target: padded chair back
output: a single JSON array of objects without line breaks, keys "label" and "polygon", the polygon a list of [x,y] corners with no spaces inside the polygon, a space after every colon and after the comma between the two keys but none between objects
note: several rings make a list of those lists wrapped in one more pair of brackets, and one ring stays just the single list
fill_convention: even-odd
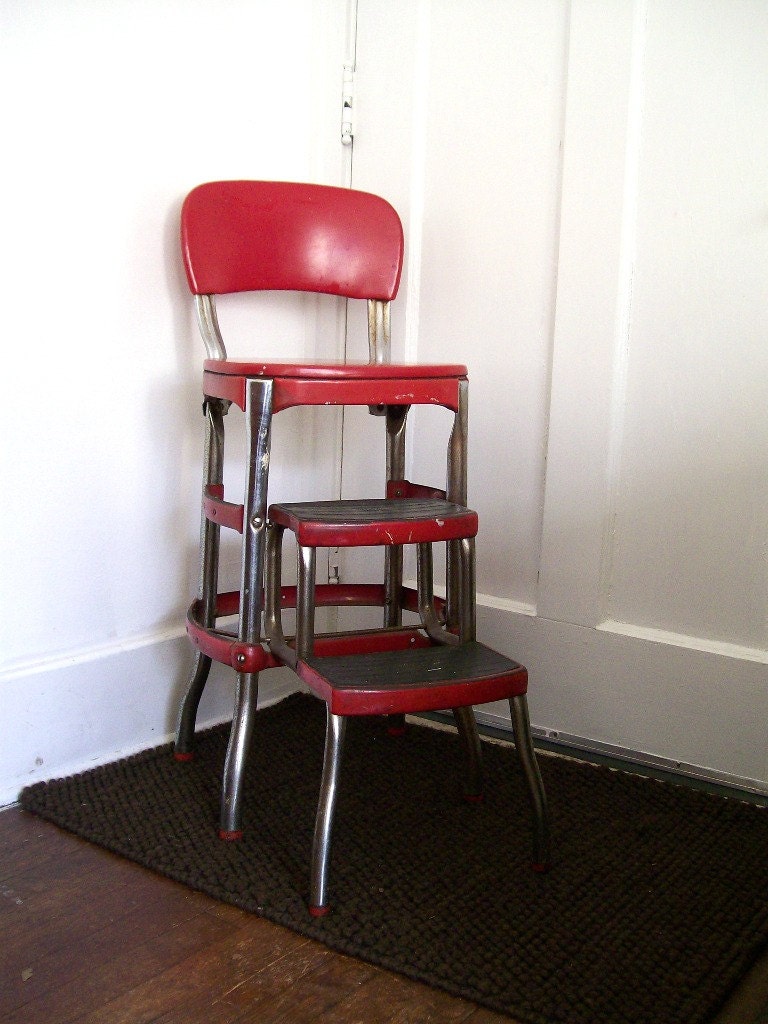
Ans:
[{"label": "padded chair back", "polygon": [[190,291],[199,296],[258,290],[292,290],[327,293],[353,298],[388,301],[396,296],[400,279],[404,250],[402,225],[394,208],[381,197],[355,190],[311,184],[256,181],[221,181],[202,184],[187,195],[181,214],[182,250]]}]

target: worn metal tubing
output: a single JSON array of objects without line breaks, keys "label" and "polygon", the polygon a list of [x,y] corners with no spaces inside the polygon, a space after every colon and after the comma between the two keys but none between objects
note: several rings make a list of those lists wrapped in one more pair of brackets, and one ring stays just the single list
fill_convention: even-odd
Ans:
[{"label": "worn metal tubing", "polygon": [[282,623],[282,608],[281,595],[283,527],[273,523],[268,523],[267,530],[265,565],[265,588],[264,632],[269,642],[271,651],[291,667],[296,667],[296,651],[288,645],[285,639]]},{"label": "worn metal tubing", "polygon": [[191,754],[193,749],[197,710],[209,675],[212,659],[196,649],[194,662],[186,692],[179,711],[175,738],[174,749],[176,754],[187,755]]},{"label": "worn metal tubing", "polygon": [[534,815],[533,860],[534,866],[540,870],[546,870],[550,864],[550,834],[549,819],[546,796],[533,745],[527,701],[527,696],[523,694],[510,698],[509,703],[516,748],[527,784],[528,795]]},{"label": "worn metal tubing", "polygon": [[[458,405],[448,446],[448,453],[446,495],[448,500],[465,507],[467,500],[467,455],[468,433],[468,381],[459,381]],[[446,584],[446,626],[452,631],[460,626],[460,609],[461,601],[458,564],[461,558],[457,541],[451,541],[447,547]]]},{"label": "worn metal tubing", "polygon": [[[202,621],[207,628],[215,626],[220,540],[220,526],[210,521],[203,512],[201,516],[200,537],[200,565],[198,591],[203,610]],[[179,711],[176,730],[175,749],[176,754],[188,754],[192,752],[198,706],[210,671],[211,659],[197,650],[186,692]],[[207,399],[204,406],[206,420],[203,459],[203,493],[209,485],[221,485],[223,477],[224,428],[223,424],[224,405],[219,399]]]},{"label": "worn metal tubing", "polygon": [[[458,588],[460,599],[458,612],[460,642],[464,643],[476,640],[475,559],[475,537],[461,538],[455,543],[459,559],[458,568]],[[473,709],[469,707],[452,709],[463,744],[467,774],[464,793],[471,798],[482,795],[483,783],[482,755],[479,735]]]},{"label": "worn metal tubing", "polygon": [[449,501],[464,506],[467,500],[467,454],[468,432],[468,384],[467,380],[460,380],[458,387],[458,407],[454,417],[454,422],[449,442],[448,457],[446,494]]},{"label": "worn metal tubing", "polygon": [[241,807],[245,765],[252,736],[258,697],[258,673],[237,673],[235,707],[224,768],[220,817],[220,834],[227,838],[237,838],[241,832]]},{"label": "worn metal tubing", "polygon": [[459,557],[458,587],[460,595],[459,620],[459,633],[462,643],[476,640],[476,580],[475,537],[468,537],[455,541]]},{"label": "worn metal tubing", "polygon": [[268,640],[283,641],[284,637],[282,626],[280,591],[282,567],[282,547],[284,528],[274,523],[268,523],[267,528],[265,555],[265,579],[264,594],[265,598],[264,621],[264,631]]},{"label": "worn metal tubing", "polygon": [[[203,606],[202,622],[208,629],[215,624],[215,609],[217,592],[220,543],[220,526],[209,519],[203,511],[201,518],[201,559],[199,585],[199,596]],[[203,495],[208,486],[221,486],[223,478],[224,442],[224,428],[223,417],[226,410],[222,401],[218,399],[206,399],[204,406],[206,418],[206,435],[204,456]]]},{"label": "worn metal tubing", "polygon": [[297,551],[297,590],[296,613],[296,652],[298,658],[305,659],[311,655],[314,646],[315,592],[316,570],[316,548],[307,546],[299,545]]},{"label": "worn metal tubing", "polygon": [[[405,472],[406,426],[409,406],[388,406],[386,412],[386,479],[388,483],[393,480],[403,480]],[[403,549],[400,544],[385,547],[385,594],[384,627],[395,627],[402,624],[401,594],[403,575]]]},{"label": "worn metal tubing", "polygon": [[474,712],[472,706],[467,706],[452,709],[453,714],[462,743],[464,752],[466,773],[464,788],[465,795],[471,797],[478,797],[482,795],[483,787],[482,748]]},{"label": "worn metal tubing", "polygon": [[269,380],[249,379],[246,384],[246,425],[248,462],[245,483],[241,581],[242,585],[240,609],[239,639],[247,644],[259,642],[262,605],[262,590],[267,514],[267,493],[270,450],[273,381]]},{"label": "worn metal tubing", "polygon": [[[263,572],[265,548],[268,475],[269,466],[273,385],[271,380],[249,379],[246,384],[246,439],[248,458],[245,481],[240,610],[238,638],[242,643],[255,644],[260,641]],[[238,673],[234,714],[225,761],[221,813],[221,832],[235,835],[240,831],[243,770],[253,724],[258,692],[258,673]]]},{"label": "worn metal tubing", "polygon": [[368,322],[369,362],[380,364],[390,362],[391,336],[391,318],[390,313],[391,305],[389,301],[375,300],[368,300]]},{"label": "worn metal tubing", "polygon": [[460,641],[456,634],[447,632],[443,627],[435,609],[434,598],[433,569],[433,555],[431,543],[418,543],[417,548],[417,589],[419,613],[422,625],[431,639],[440,644],[447,645],[457,645]]},{"label": "worn metal tubing", "polygon": [[327,709],[326,741],[320,791],[312,849],[310,899],[310,907],[317,911],[327,909],[327,887],[333,820],[337,796],[339,767],[341,762],[346,724],[346,718],[333,714]]},{"label": "worn metal tubing", "polygon": [[205,346],[208,358],[215,359],[227,359],[226,348],[218,322],[214,295],[195,295],[195,303],[199,327]]},{"label": "worn metal tubing", "polygon": [[[468,381],[459,381],[458,407],[455,416],[448,447],[448,457],[446,491],[447,500],[466,507],[468,486],[467,480],[468,470]],[[460,556],[458,549],[458,542],[450,542],[447,548],[446,585],[446,620],[450,628],[456,628],[459,624],[459,606],[460,599],[458,573],[458,563]]]}]

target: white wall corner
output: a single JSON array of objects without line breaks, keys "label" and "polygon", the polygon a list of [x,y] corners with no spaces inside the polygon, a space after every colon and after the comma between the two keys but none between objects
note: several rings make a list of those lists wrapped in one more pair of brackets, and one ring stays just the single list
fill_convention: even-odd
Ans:
[{"label": "white wall corner", "polygon": [[[178,709],[192,661],[191,646],[180,630],[113,645],[27,665],[0,677],[0,714],[7,725],[0,751],[0,807],[16,802],[22,788],[40,781],[74,774],[172,740]],[[198,729],[230,719],[234,696],[234,673],[223,666],[214,665],[198,712]],[[263,672],[260,681],[259,706],[273,703],[299,687],[297,677],[286,668]]]}]

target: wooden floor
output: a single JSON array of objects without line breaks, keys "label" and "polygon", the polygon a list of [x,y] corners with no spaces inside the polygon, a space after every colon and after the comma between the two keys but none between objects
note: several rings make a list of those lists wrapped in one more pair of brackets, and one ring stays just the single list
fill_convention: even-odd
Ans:
[{"label": "wooden floor", "polygon": [[[329,952],[321,945],[184,888],[76,838],[14,807],[0,814],[0,1024],[62,1024],[76,1021],[85,1024],[221,1024],[225,1022],[326,1022],[330,1024],[414,1024],[448,1022],[471,1024],[510,1024],[506,1018],[353,959]],[[768,960],[766,956],[717,1019],[717,1024],[768,1024]]]}]

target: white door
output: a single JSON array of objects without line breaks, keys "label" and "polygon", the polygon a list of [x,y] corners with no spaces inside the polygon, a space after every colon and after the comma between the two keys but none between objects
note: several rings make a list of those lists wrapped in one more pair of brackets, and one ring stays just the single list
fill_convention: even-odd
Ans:
[{"label": "white door", "polygon": [[[479,511],[478,588],[480,638],[528,665],[533,726],[568,741],[768,790],[768,198],[768,7],[760,0],[644,0],[598,3],[587,0],[358,0],[353,185],[387,196],[403,214],[408,258],[393,324],[395,357],[465,361],[470,370],[470,504]],[[343,474],[347,494],[379,486],[369,427],[353,417],[345,430]],[[445,473],[436,420],[422,413],[413,417],[410,478],[438,485]],[[504,708],[490,707],[488,721],[501,722]]]}]

